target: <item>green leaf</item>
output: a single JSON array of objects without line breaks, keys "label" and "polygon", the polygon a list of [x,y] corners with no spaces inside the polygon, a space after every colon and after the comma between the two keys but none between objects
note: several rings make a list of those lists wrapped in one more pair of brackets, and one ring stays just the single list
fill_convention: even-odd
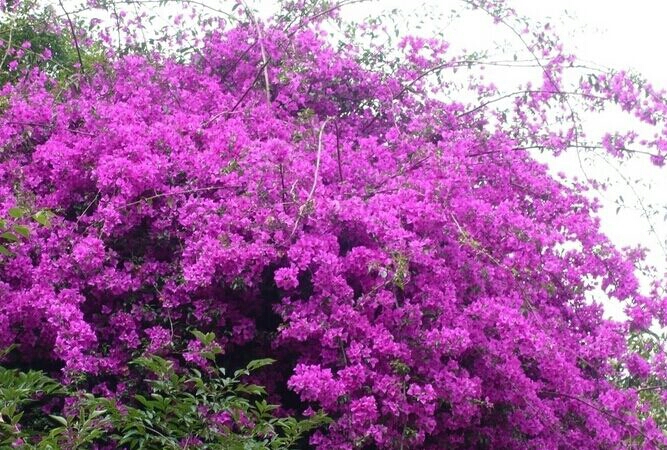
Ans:
[{"label": "green leaf", "polygon": [[200,353],[203,357],[210,361],[214,361],[216,358],[216,353],[214,352],[208,351],[204,351]]},{"label": "green leaf", "polygon": [[0,246],[0,255],[9,256],[13,255],[12,254],[5,246],[1,245]]},{"label": "green leaf", "polygon": [[[0,350],[0,358],[4,357],[7,355],[12,351],[17,348],[18,348],[18,345],[14,343],[5,348],[1,349]],[[0,372],[0,373],[4,372],[5,368],[1,368],[2,372]]]},{"label": "green leaf", "polygon": [[30,234],[30,231],[28,227],[21,225],[14,225],[14,231],[22,236],[26,238],[28,238]]},{"label": "green leaf", "polygon": [[270,365],[276,362],[276,360],[269,358],[265,358],[263,359],[259,359],[251,361],[250,361],[246,367],[248,371],[253,371],[265,366]]},{"label": "green leaf", "polygon": [[68,424],[67,419],[61,416],[53,415],[49,415],[49,417],[50,417],[62,425],[66,427],[68,426]]},{"label": "green leaf", "polygon": [[99,409],[101,410],[96,410],[91,413],[90,415],[90,419],[93,419],[102,415],[106,413],[106,410],[104,409]]},{"label": "green leaf", "polygon": [[19,219],[23,217],[27,211],[23,208],[18,207],[14,207],[9,209],[9,214],[12,218]]},{"label": "green leaf", "polygon": [[247,393],[253,395],[262,395],[266,394],[266,393],[265,389],[261,386],[252,384],[248,385],[241,385],[236,388],[237,392]]},{"label": "green leaf", "polygon": [[234,372],[234,378],[239,378],[242,376],[246,376],[250,374],[250,372],[246,369],[239,369]]},{"label": "green leaf", "polygon": [[149,400],[144,397],[143,395],[137,394],[136,396],[135,394],[135,399],[145,407],[151,409],[153,406],[155,402]]},{"label": "green leaf", "polygon": [[207,333],[205,334],[197,330],[193,330],[191,333],[205,346],[209,345],[213,342],[215,338],[215,334],[213,333]]},{"label": "green leaf", "polygon": [[39,223],[40,225],[48,227],[50,226],[50,221],[51,213],[48,211],[43,210],[38,212],[33,216],[33,217],[35,221]]},{"label": "green leaf", "polygon": [[13,233],[9,232],[5,232],[1,234],[0,233],[0,238],[4,239],[11,242],[15,242],[18,241],[18,237]]}]

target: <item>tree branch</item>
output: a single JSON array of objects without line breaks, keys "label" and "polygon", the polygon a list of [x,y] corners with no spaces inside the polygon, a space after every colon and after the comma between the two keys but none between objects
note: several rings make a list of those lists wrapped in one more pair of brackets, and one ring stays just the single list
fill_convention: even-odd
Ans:
[{"label": "tree branch", "polygon": [[81,53],[74,25],[71,19],[69,14],[65,8],[63,4],[62,0],[58,0],[59,4],[63,11],[66,17],[67,21],[69,25],[77,55],[78,60],[79,64],[79,69],[82,75],[84,74],[84,67]]}]

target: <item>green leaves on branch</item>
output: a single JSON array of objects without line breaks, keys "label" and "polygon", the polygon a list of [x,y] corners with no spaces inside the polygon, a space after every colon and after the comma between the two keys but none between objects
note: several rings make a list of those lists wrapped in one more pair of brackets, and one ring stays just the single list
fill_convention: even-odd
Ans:
[{"label": "green leaves on branch", "polygon": [[[71,34],[55,31],[53,24],[58,22],[57,9],[33,0],[23,0],[18,7],[4,13],[0,18],[0,39],[5,42],[0,51],[0,86],[6,83],[17,83],[24,75],[24,71],[34,68],[38,68],[54,76],[63,85],[70,81],[73,75],[80,72],[78,53]],[[85,71],[97,64],[103,64],[106,60],[103,47],[97,41],[79,48]],[[79,30],[85,30],[84,22],[77,20]]]},{"label": "green leaves on branch", "polygon": [[[10,249],[11,245],[18,242],[22,239],[26,239],[30,237],[30,229],[26,222],[30,213],[27,208],[19,207],[12,207],[7,212],[7,218],[0,217],[0,255],[11,257],[12,253]],[[53,215],[50,211],[40,210],[32,215],[29,219],[46,228],[50,226],[50,220]]]},{"label": "green leaves on branch", "polygon": [[[269,450],[294,448],[308,432],[330,422],[321,411],[307,418],[282,417],[275,415],[280,406],[267,403],[265,387],[244,382],[243,378],[275,361],[267,358],[252,361],[229,377],[222,368],[216,366],[205,373],[194,367],[178,369],[174,362],[158,356],[151,355],[135,359],[130,367],[144,377],[144,385],[138,388],[134,395],[127,399],[98,397],[89,393],[71,390],[38,371],[23,372],[0,367],[0,447],[11,446],[33,449],[88,448],[96,443],[131,449],[214,449],[225,450],[244,449]],[[74,406],[65,411],[47,415],[40,408],[47,401],[66,397],[74,400]],[[208,349],[214,344],[215,335],[195,331],[195,335]]]}]

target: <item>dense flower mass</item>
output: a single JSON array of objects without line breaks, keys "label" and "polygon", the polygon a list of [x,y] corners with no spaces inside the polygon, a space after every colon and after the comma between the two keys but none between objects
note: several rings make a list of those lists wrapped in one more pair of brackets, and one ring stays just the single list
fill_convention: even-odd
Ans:
[{"label": "dense flower mass", "polygon": [[[6,356],[9,363],[58,371],[66,378],[81,371],[113,394],[126,389],[127,361],[147,350],[169,357],[179,344],[187,349],[183,357],[206,368],[199,343],[187,331],[194,328],[217,332],[223,362],[233,365],[269,355],[279,361],[266,380],[270,393],[301,414],[322,407],[335,421],[309,438],[320,449],[383,448],[608,448],[667,445],[663,432],[644,414],[637,390],[618,387],[612,378],[625,369],[638,378],[662,377],[666,367],[627,350],[627,331],[647,329],[660,313],[657,299],[640,294],[632,257],[620,252],[598,231],[597,204],[584,195],[585,185],[565,186],[530,156],[529,146],[561,151],[580,139],[569,108],[550,113],[552,105],[564,105],[560,74],[572,60],[548,36],[529,43],[544,64],[544,86],[522,89],[507,109],[491,109],[495,87],[471,82],[483,105],[434,99],[426,72],[458,65],[443,42],[407,37],[400,46],[400,63],[385,71],[352,42],[334,47],[318,24],[276,19],[263,25],[251,21],[208,33],[200,49],[187,60],[131,52],[92,67],[65,86],[47,71],[26,68],[24,77],[2,87],[0,126],[0,212],[16,206],[53,212],[49,227],[32,226],[30,238],[11,244],[12,255],[0,255],[0,348],[18,343],[20,350]],[[620,73],[581,82],[581,96],[592,111],[614,101],[646,122],[662,124],[663,99],[651,89]],[[628,324],[603,320],[600,300],[608,296],[627,302]],[[619,153],[636,136],[607,137],[601,145]],[[654,162],[662,164],[665,147],[660,139],[643,144],[655,148]],[[502,10],[496,20],[509,23],[512,10]],[[558,128],[550,128],[549,114],[559,114]],[[490,12],[498,5],[476,2]]]}]

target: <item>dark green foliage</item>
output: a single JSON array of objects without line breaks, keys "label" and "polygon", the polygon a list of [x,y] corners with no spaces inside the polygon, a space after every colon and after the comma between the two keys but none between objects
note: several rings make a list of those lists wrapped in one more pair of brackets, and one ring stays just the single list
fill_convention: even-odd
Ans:
[{"label": "dark green foliage", "polygon": [[[62,83],[72,82],[72,76],[80,72],[79,63],[79,58],[73,36],[68,30],[61,30],[54,28],[56,23],[63,23],[56,19],[58,13],[53,6],[41,7],[33,0],[26,0],[20,3],[20,8],[4,15],[0,16],[0,38],[4,43],[0,49],[0,86],[8,82],[14,83],[24,76],[23,69],[37,67],[55,76]],[[85,71],[93,65],[105,61],[102,47],[98,45],[86,46],[84,41],[80,35],[76,43],[79,47]],[[45,50],[50,53],[50,57],[44,58]],[[23,44],[29,42],[31,46],[22,48]],[[11,68],[13,61],[19,65],[15,68]],[[83,30],[84,26],[79,26],[78,31]]]},{"label": "dark green foliage", "polygon": [[[622,364],[617,364],[618,376],[615,382],[625,389],[634,389],[644,407],[644,413],[642,417],[646,418],[650,417],[660,429],[667,430],[667,407],[665,403],[667,392],[667,385],[664,380],[663,372],[654,370],[641,377]],[[655,332],[648,330],[641,332],[635,332],[629,338],[629,348],[639,357],[659,367],[664,367],[664,359],[662,354],[667,338],[665,331]]]},{"label": "dark green foliage", "polygon": [[[238,449],[269,450],[294,448],[306,434],[329,421],[321,412],[301,420],[291,417],[280,417],[275,413],[279,406],[268,403],[265,398],[266,390],[261,386],[244,382],[243,378],[274,361],[270,359],[254,360],[230,376],[214,363],[219,350],[213,343],[213,335],[194,332],[207,349],[200,354],[211,363],[209,370],[205,371],[190,367],[178,370],[174,362],[154,355],[134,359],[131,370],[139,371],[145,378],[145,387],[126,401],[96,396],[88,392],[71,390],[38,371],[23,372],[0,367],[0,448],[14,447],[29,449],[86,449],[94,446],[129,449],[208,449],[231,450]],[[62,408],[60,414],[48,414],[42,410],[44,405],[62,402],[67,397],[73,406]]]}]

